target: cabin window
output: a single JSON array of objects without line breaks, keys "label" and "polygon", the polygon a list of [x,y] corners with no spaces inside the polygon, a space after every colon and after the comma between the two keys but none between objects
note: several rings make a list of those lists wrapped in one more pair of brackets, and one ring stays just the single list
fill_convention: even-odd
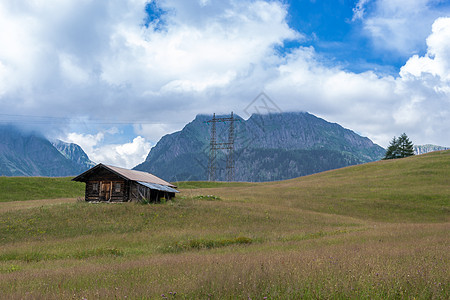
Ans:
[{"label": "cabin window", "polygon": [[98,190],[98,183],[93,183],[92,186],[92,190],[95,192],[99,191]]},{"label": "cabin window", "polygon": [[121,184],[119,183],[115,183],[114,190],[117,194],[118,193],[121,191]]}]

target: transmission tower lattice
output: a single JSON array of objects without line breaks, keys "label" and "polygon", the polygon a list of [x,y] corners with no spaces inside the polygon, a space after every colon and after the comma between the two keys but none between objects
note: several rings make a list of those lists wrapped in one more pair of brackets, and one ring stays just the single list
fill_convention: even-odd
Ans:
[{"label": "transmission tower lattice", "polygon": [[[234,158],[233,154],[234,150],[234,121],[239,119],[234,119],[233,112],[231,112],[231,117],[216,118],[215,113],[213,114],[213,118],[205,123],[211,124],[211,133],[209,154],[208,175],[208,181],[216,181],[216,164],[217,150],[227,150],[226,165],[227,181],[234,181],[235,172],[234,165]],[[216,123],[221,122],[225,123],[229,121],[228,136],[228,141],[219,143],[216,136]]]}]

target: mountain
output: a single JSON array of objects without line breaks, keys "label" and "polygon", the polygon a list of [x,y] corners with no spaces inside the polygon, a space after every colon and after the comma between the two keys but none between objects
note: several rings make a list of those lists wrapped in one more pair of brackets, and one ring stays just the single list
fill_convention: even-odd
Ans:
[{"label": "mountain", "polygon": [[[304,112],[298,113],[282,113],[262,115],[254,114],[247,121],[235,115],[235,149],[234,153],[236,181],[268,181],[288,179],[346,166],[378,160],[383,157],[385,150],[368,139],[357,134],[337,124],[328,122],[311,114]],[[180,131],[164,136],[151,150],[145,161],[134,169],[150,172],[169,181],[200,180],[206,180],[207,176],[211,125],[207,122],[213,116],[199,115]],[[226,151],[220,151],[217,156],[216,179],[221,180],[226,180]],[[218,143],[227,143],[229,123],[217,123],[216,134]]]},{"label": "mountain", "polygon": [[91,168],[96,165],[96,164],[89,159],[88,155],[84,152],[80,146],[74,143],[67,143],[60,140],[52,141],[52,145],[65,157],[70,160],[74,162],[78,165],[86,170]]},{"label": "mountain", "polygon": [[74,155],[71,159],[64,155],[44,137],[36,133],[26,133],[10,125],[0,126],[0,176],[69,176],[78,174],[88,169],[87,162],[82,160],[87,156],[81,149],[75,149],[78,147],[72,146],[72,154],[78,153],[81,163],[77,162]]},{"label": "mountain", "polygon": [[425,144],[427,145],[414,145],[414,154],[416,155],[423,154],[435,151],[448,150],[450,149],[450,148],[446,147],[439,146],[430,144]]}]

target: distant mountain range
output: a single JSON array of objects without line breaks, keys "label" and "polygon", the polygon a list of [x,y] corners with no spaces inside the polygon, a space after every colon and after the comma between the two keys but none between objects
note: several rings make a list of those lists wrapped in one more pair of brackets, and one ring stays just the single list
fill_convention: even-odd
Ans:
[{"label": "distant mountain range", "polygon": [[450,148],[446,147],[439,146],[430,144],[425,144],[427,145],[414,145],[414,153],[417,155],[423,154],[435,151],[448,150],[450,149]]},{"label": "distant mountain range", "polygon": [[26,133],[10,125],[0,126],[0,176],[69,176],[76,175],[85,171],[94,165],[89,159],[85,152],[77,144],[70,144],[59,141],[52,143],[42,136],[36,133]]},{"label": "distant mountain range", "polygon": [[[235,181],[270,181],[287,179],[352,165],[378,160],[384,156],[385,150],[371,141],[337,124],[328,122],[308,113],[278,113],[280,114],[254,115],[247,120],[235,116],[235,177]],[[95,165],[79,145],[57,141],[51,142],[40,134],[24,132],[11,125],[0,125],[0,176],[67,176],[78,175]],[[207,180],[210,136],[211,125],[207,123],[213,116],[199,115],[182,130],[165,136],[152,148],[145,161],[134,169],[150,172],[168,181],[199,180]],[[217,158],[216,180],[226,180],[226,151],[219,151]],[[218,123],[217,128],[217,142],[222,143],[227,142],[229,123]],[[415,145],[414,149],[416,154],[422,154],[433,151],[444,150],[450,148],[433,145]]]},{"label": "distant mountain range", "polygon": [[[334,123],[330,123],[309,113],[282,113],[262,115],[256,114],[245,120],[236,115],[235,130],[235,181],[270,181],[287,179],[352,165],[364,163],[381,159],[386,152],[383,148],[375,144],[368,138],[360,136],[354,132]],[[207,176],[211,125],[207,122],[213,116],[199,115],[180,131],[164,136],[151,150],[147,157],[145,162],[135,167],[136,170],[146,171],[154,174],[169,181],[200,180],[206,180]],[[226,180],[226,153],[223,151],[218,154],[216,176],[217,180]],[[227,143],[229,123],[218,123],[216,128],[218,143]]]}]

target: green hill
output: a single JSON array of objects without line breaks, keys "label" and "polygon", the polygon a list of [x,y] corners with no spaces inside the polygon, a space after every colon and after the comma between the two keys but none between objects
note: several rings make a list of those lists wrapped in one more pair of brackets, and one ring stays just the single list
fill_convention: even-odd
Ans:
[{"label": "green hill", "polygon": [[[442,151],[399,160],[383,161],[350,167],[286,181],[259,183],[178,182],[182,192],[174,201],[161,204],[142,205],[129,203],[109,204],[92,204],[70,200],[13,201],[0,203],[0,289],[4,299],[58,299],[65,298],[84,299],[265,299],[446,299],[450,296],[448,266],[449,261],[450,151]],[[63,183],[37,177],[34,185],[46,186],[44,190],[61,189]],[[62,178],[64,184],[72,185],[75,193],[83,192],[77,184]],[[14,196],[16,200],[37,199],[31,190],[26,196]],[[20,185],[9,185],[10,190],[21,189]],[[44,192],[41,197],[48,199],[50,194]],[[14,178],[18,183],[25,178]],[[4,185],[6,178],[0,178]]]},{"label": "green hill", "polygon": [[84,184],[82,183],[71,181],[72,177],[8,177],[0,176],[0,202],[35,200],[44,199],[67,198],[84,197]]},{"label": "green hill", "polygon": [[[212,193],[226,199],[234,199],[265,204],[298,208],[327,213],[394,222],[417,221],[448,221],[450,205],[450,151],[441,151],[404,159],[380,161],[321,173],[285,181],[262,183],[255,183],[250,186],[237,184],[220,188],[196,191],[196,193]],[[176,183],[182,189],[185,185],[188,189],[193,183]]]}]

